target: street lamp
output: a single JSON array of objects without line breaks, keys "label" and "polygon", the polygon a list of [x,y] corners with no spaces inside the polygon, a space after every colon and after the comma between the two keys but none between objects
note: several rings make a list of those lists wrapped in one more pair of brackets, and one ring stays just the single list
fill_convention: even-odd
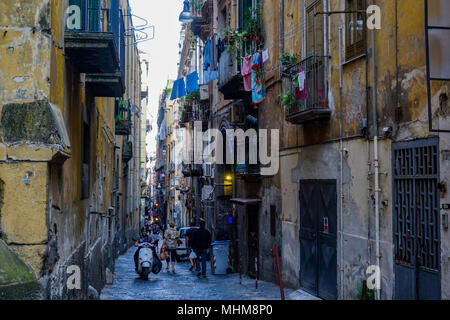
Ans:
[{"label": "street lamp", "polygon": [[190,10],[190,5],[188,0],[185,0],[184,3],[184,8],[179,17],[179,21],[183,23],[191,23],[193,20],[193,16]]}]

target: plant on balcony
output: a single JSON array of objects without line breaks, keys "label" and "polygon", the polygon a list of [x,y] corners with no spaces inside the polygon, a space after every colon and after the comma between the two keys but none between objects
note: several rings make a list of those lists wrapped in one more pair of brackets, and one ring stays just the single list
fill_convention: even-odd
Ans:
[{"label": "plant on balcony", "polygon": [[188,94],[184,97],[184,101],[187,105],[192,106],[195,102],[199,101],[200,97],[200,92],[198,89],[190,94]]},{"label": "plant on balcony", "polygon": [[291,55],[291,54],[284,52],[286,53],[283,53],[279,60],[280,60],[280,63],[285,67],[289,67],[294,65],[300,61],[300,55],[298,54]]},{"label": "plant on balcony", "polygon": [[244,29],[241,35],[242,35],[244,42],[248,42],[248,40],[254,41],[254,42],[258,43],[262,42],[261,27],[261,23],[262,19],[260,6],[259,4],[254,8],[249,8],[246,14],[246,21]]},{"label": "plant on balcony", "polygon": [[291,108],[297,104],[298,102],[294,93],[290,91],[287,92],[280,95],[280,103],[283,108],[288,112],[289,112]]}]

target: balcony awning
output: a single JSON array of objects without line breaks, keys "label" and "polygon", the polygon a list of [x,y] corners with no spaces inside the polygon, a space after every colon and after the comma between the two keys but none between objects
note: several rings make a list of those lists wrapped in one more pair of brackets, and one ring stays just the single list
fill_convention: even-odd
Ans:
[{"label": "balcony awning", "polygon": [[229,201],[243,205],[252,204],[256,204],[261,202],[261,199],[257,198],[233,198]]}]

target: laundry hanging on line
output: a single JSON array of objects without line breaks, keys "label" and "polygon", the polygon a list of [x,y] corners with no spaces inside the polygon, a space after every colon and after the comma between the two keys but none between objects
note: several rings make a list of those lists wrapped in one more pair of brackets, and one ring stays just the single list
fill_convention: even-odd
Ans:
[{"label": "laundry hanging on line", "polygon": [[186,90],[184,78],[179,78],[181,79],[176,80],[173,85],[172,92],[170,100],[173,100],[186,96]]},{"label": "laundry hanging on line", "polygon": [[266,97],[265,94],[265,82],[263,62],[263,56],[262,52],[258,52],[253,55],[252,64],[252,101],[254,104],[258,104],[264,101]]},{"label": "laundry hanging on line", "polygon": [[199,76],[197,71],[194,72],[186,76],[186,90],[187,94],[191,94],[196,91],[200,89],[199,84]]},{"label": "laundry hanging on line", "polygon": [[253,57],[254,56],[250,55],[248,56],[243,58],[241,72],[242,77],[243,75],[244,89],[244,90],[249,92],[252,91],[252,65]]},{"label": "laundry hanging on line", "polygon": [[306,72],[300,68],[299,69],[297,74],[294,78],[294,82],[296,98],[298,100],[307,100],[309,96],[308,94],[307,85]]},{"label": "laundry hanging on line", "polygon": [[212,39],[208,39],[205,46],[203,53],[204,60],[203,65],[203,80],[202,84],[206,84],[214,80],[218,80],[218,69],[217,71],[218,63],[218,59],[219,53],[217,48],[218,44],[217,36],[215,35]]}]

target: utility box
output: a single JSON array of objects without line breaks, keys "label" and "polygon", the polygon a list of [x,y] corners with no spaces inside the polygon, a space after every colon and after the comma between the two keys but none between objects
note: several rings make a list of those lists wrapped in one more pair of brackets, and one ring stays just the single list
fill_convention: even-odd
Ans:
[{"label": "utility box", "polygon": [[211,253],[211,266],[212,274],[217,275],[223,275],[232,273],[232,267],[231,254],[230,249],[232,242],[228,240],[224,241],[216,241],[211,244],[212,248]]}]

